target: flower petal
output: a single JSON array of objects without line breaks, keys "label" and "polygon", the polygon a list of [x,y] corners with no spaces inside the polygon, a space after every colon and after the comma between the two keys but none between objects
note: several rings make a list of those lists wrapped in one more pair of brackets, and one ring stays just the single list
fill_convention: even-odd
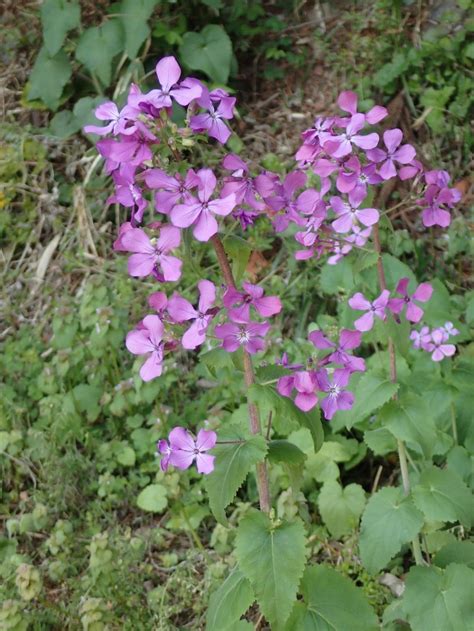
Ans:
[{"label": "flower petal", "polygon": [[170,88],[178,82],[181,75],[181,70],[179,65],[173,56],[168,56],[161,59],[156,66],[156,74],[163,91],[168,92]]}]

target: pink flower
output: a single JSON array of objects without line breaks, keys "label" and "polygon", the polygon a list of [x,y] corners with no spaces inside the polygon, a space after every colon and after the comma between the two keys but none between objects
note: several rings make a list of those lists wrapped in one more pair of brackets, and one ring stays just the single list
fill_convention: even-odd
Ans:
[{"label": "pink flower", "polygon": [[141,327],[128,333],[126,337],[126,346],[129,351],[136,355],[149,355],[140,370],[140,375],[143,381],[149,381],[162,374],[163,351],[164,345],[162,341],[164,328],[161,319],[156,315],[147,315],[141,323]]},{"label": "pink flower", "polygon": [[149,296],[147,300],[148,304],[151,308],[156,310],[161,319],[166,309],[168,301],[165,292],[158,291],[153,293]]},{"label": "pink flower", "polygon": [[110,121],[108,125],[101,127],[90,125],[84,127],[84,133],[91,133],[102,136],[112,133],[113,135],[124,134],[126,135],[133,134],[136,130],[135,122],[140,112],[138,108],[127,105],[120,112],[115,103],[110,101],[100,104],[95,111],[95,117],[99,120],[106,121]]},{"label": "pink flower", "polygon": [[377,317],[382,320],[386,319],[385,309],[386,309],[389,299],[390,292],[387,290],[383,290],[378,298],[371,302],[365,298],[363,294],[359,292],[349,299],[348,303],[351,308],[355,310],[366,311],[366,313],[355,321],[354,326],[359,331],[365,332],[371,330],[374,324],[374,317]]},{"label": "pink flower", "polygon": [[208,241],[218,230],[218,225],[216,220],[214,214],[225,216],[231,213],[236,204],[235,195],[231,194],[224,198],[210,199],[216,187],[216,179],[211,169],[202,169],[197,172],[201,184],[198,190],[198,199],[193,197],[182,204],[178,204],[171,210],[170,217],[173,224],[181,228],[185,228],[194,225],[193,232],[196,239],[200,241]]},{"label": "pink flower", "polygon": [[206,333],[210,323],[216,312],[213,306],[216,296],[216,289],[214,284],[207,280],[201,280],[198,284],[200,295],[197,311],[191,304],[191,303],[177,294],[175,294],[169,299],[167,307],[168,312],[173,321],[179,323],[192,320],[192,324],[184,334],[182,340],[183,347],[190,350],[194,349],[205,341]]},{"label": "pink flower", "polygon": [[143,102],[149,103],[156,109],[168,108],[172,106],[172,99],[175,99],[181,106],[187,106],[192,100],[197,99],[202,95],[203,88],[196,79],[188,78],[179,83],[181,75],[181,69],[173,55],[160,59],[156,66],[156,73],[161,89],[155,89],[143,96]]},{"label": "pink flower", "polygon": [[128,271],[131,276],[144,277],[154,272],[159,281],[177,281],[181,275],[182,261],[168,253],[180,245],[180,230],[172,226],[163,226],[160,231],[160,235],[154,244],[141,228],[132,228],[126,231],[121,238],[121,245],[122,249],[133,253],[128,262]]},{"label": "pink flower", "polygon": [[381,177],[385,180],[396,177],[397,173],[395,163],[406,164],[411,163],[415,157],[416,152],[413,146],[408,144],[400,146],[403,137],[403,133],[400,129],[396,128],[384,132],[383,137],[387,152],[377,148],[367,152],[367,157],[373,162],[382,163],[378,170]]},{"label": "pink flower", "polygon": [[244,281],[242,285],[245,291],[243,293],[232,287],[228,288],[223,297],[224,306],[229,309],[229,315],[230,319],[236,322],[249,322],[250,316],[250,306],[253,306],[262,318],[270,317],[280,312],[282,307],[280,299],[276,296],[269,296],[265,297],[263,288]]},{"label": "pink flower", "polygon": [[317,330],[313,331],[308,335],[308,339],[312,342],[317,349],[324,350],[335,349],[331,353],[322,360],[320,365],[324,365],[330,362],[340,364],[351,371],[365,371],[365,363],[364,359],[349,354],[348,351],[352,350],[360,345],[362,336],[360,331],[355,331],[347,329],[342,329],[338,344],[331,341],[325,337],[321,330]]},{"label": "pink flower", "polygon": [[423,326],[420,331],[413,330],[410,335],[410,338],[413,342],[413,348],[418,349],[422,348],[423,350],[427,350],[427,344],[431,342],[431,335],[430,330],[428,326]]},{"label": "pink flower", "polygon": [[254,354],[264,349],[264,340],[262,339],[267,333],[271,325],[266,322],[262,323],[252,322],[250,321],[237,323],[231,322],[216,326],[214,332],[216,337],[223,340],[222,347],[229,352],[235,352],[241,345],[249,354]]},{"label": "pink flower", "polygon": [[456,346],[452,344],[446,344],[446,336],[444,331],[440,329],[434,329],[431,334],[431,341],[426,344],[426,350],[432,353],[431,358],[437,362],[442,361],[446,357],[454,355],[456,351]]},{"label": "pink flower", "polygon": [[191,190],[198,187],[201,183],[199,178],[193,169],[189,169],[184,180],[178,173],[173,177],[168,175],[160,169],[148,169],[144,175],[146,184],[149,189],[159,189],[155,195],[155,208],[159,213],[167,214],[179,203],[193,201]]},{"label": "pink flower", "polygon": [[428,185],[423,197],[419,202],[424,209],[422,213],[422,219],[423,223],[427,228],[436,225],[443,227],[449,227],[451,220],[451,216],[447,208],[452,209],[461,198],[461,192],[454,188],[448,188],[448,184],[450,179],[449,174],[445,171],[435,171],[426,172],[424,176],[426,184]]},{"label": "pink flower", "polygon": [[191,117],[190,122],[191,129],[196,132],[207,131],[208,135],[217,140],[222,144],[226,143],[231,134],[230,130],[224,121],[232,119],[236,100],[234,97],[230,97],[227,92],[221,89],[216,89],[210,93],[205,87],[202,94],[197,103],[208,111]]},{"label": "pink flower", "polygon": [[344,132],[325,141],[323,147],[332,156],[336,158],[341,158],[351,153],[353,149],[352,144],[365,150],[373,149],[377,144],[379,140],[378,134],[374,133],[363,135],[357,133],[364,127],[366,120],[364,114],[357,113],[351,116]]},{"label": "pink flower", "polygon": [[147,200],[143,196],[141,189],[135,183],[135,167],[125,164],[121,168],[114,171],[112,175],[115,185],[115,194],[111,196],[107,199],[107,205],[114,203],[118,203],[125,207],[132,208],[132,221],[140,223],[142,220],[144,211],[148,204]]},{"label": "pink flower", "polygon": [[371,226],[378,222],[379,218],[379,211],[373,208],[359,208],[365,197],[365,193],[359,189],[350,192],[348,198],[348,202],[344,202],[344,200],[337,196],[331,197],[330,201],[331,207],[338,216],[336,220],[332,222],[333,229],[339,233],[348,233],[359,221],[366,227]]},{"label": "pink flower", "polygon": [[[358,95],[351,91],[344,91],[340,93],[337,101],[338,105],[343,111],[347,112],[353,116],[358,113],[357,109],[358,101]],[[376,105],[369,110],[364,116],[366,121],[370,124],[375,124],[381,121],[389,114],[385,107]]]},{"label": "pink flower", "polygon": [[176,427],[169,433],[169,445],[165,439],[158,442],[158,449],[163,455],[160,465],[162,470],[166,471],[169,465],[183,470],[187,469],[196,461],[197,469],[199,473],[208,474],[212,472],[214,468],[214,461],[215,457],[206,453],[215,446],[217,438],[216,432],[207,430],[200,430],[195,441],[187,430],[181,427]]},{"label": "pink flower", "polygon": [[322,399],[320,404],[326,419],[330,421],[338,410],[348,410],[352,408],[354,401],[354,397],[353,393],[344,390],[349,381],[351,373],[348,369],[336,369],[333,374],[332,378],[329,378],[327,371],[324,368],[316,372],[317,382],[320,390],[327,393],[326,397]]},{"label": "pink flower", "polygon": [[399,314],[406,304],[406,319],[417,324],[421,319],[424,312],[414,301],[425,302],[430,300],[433,290],[432,286],[428,283],[421,283],[410,297],[407,290],[409,282],[409,278],[403,278],[397,283],[396,292],[402,295],[402,298],[392,298],[389,302],[389,309],[394,313]]},{"label": "pink flower", "polygon": [[290,375],[284,376],[279,379],[277,385],[277,391],[283,396],[290,398],[294,388],[297,392],[294,402],[299,409],[306,412],[314,408],[318,401],[318,397],[315,393],[317,386],[317,382],[313,373],[303,370]]},{"label": "pink flower", "polygon": [[249,174],[249,170],[247,164],[238,156],[234,154],[229,154],[224,158],[223,163],[224,168],[233,171],[231,177],[225,179],[221,194],[224,197],[232,193],[235,195],[237,204],[245,203],[255,210],[260,211],[264,209],[265,204],[257,199],[258,192],[256,188],[254,180]]}]

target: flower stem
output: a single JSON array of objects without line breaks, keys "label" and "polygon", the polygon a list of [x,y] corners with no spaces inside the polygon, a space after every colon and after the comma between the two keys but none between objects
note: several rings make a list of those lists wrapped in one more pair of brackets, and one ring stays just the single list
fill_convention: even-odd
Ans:
[{"label": "flower stem", "polygon": [[[397,442],[398,455],[404,495],[407,496],[410,494],[410,484],[406,449],[403,441],[399,439]],[[373,232],[374,246],[378,256],[377,261],[377,267],[379,286],[382,291],[387,289],[385,273],[383,264],[379,228],[377,223],[373,227]],[[392,337],[388,337],[388,346],[390,369],[390,378],[393,383],[397,383],[397,372],[395,348]],[[413,553],[416,565],[424,565],[419,538],[417,535],[412,542]],[[397,398],[395,393],[394,398]]]},{"label": "flower stem", "polygon": [[[259,495],[260,507],[263,512],[269,513],[271,507],[270,500],[268,474],[265,461],[256,464],[257,482]],[[226,254],[221,240],[217,234],[211,238],[222,273],[225,282],[227,286],[236,289],[236,285],[227,255]],[[262,433],[259,411],[256,405],[248,400],[249,422],[251,433],[255,435]],[[255,380],[251,356],[244,348],[243,351],[244,381],[248,390],[255,382]]]}]

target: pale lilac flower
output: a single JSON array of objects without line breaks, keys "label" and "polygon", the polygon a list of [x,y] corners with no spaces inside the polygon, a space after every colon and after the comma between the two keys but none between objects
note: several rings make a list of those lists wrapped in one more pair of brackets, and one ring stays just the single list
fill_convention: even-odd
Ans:
[{"label": "pale lilac flower", "polygon": [[351,116],[344,132],[325,141],[323,147],[332,156],[336,158],[341,158],[351,153],[354,145],[364,150],[369,150],[374,148],[377,144],[379,140],[379,136],[375,133],[371,133],[367,135],[361,135],[357,133],[364,127],[366,120],[364,114],[357,113]]},{"label": "pale lilac flower", "polygon": [[211,169],[202,169],[197,172],[201,184],[198,190],[198,199],[194,198],[186,200],[184,204],[178,204],[170,211],[170,217],[173,224],[181,228],[185,228],[193,225],[193,234],[198,241],[208,241],[218,230],[218,225],[216,220],[214,214],[225,216],[231,213],[236,204],[235,195],[231,194],[223,198],[210,199],[216,187],[216,179]]},{"label": "pale lilac flower", "polygon": [[437,362],[442,361],[445,357],[449,357],[455,354],[456,350],[456,346],[452,344],[446,344],[446,337],[445,332],[441,329],[434,329],[431,334],[431,341],[426,344],[426,350],[432,353],[431,358]]},{"label": "pale lilac flower", "polygon": [[421,319],[424,312],[414,301],[422,302],[423,303],[430,300],[433,290],[432,286],[428,283],[421,283],[410,297],[408,290],[409,278],[402,278],[398,283],[395,291],[403,296],[400,298],[393,298],[389,300],[389,309],[394,313],[399,314],[405,306],[407,307],[406,312],[406,319],[417,324]]},{"label": "pale lilac flower", "polygon": [[367,157],[373,162],[378,163],[382,163],[378,170],[381,177],[386,180],[396,177],[397,173],[395,162],[405,165],[411,163],[415,157],[416,152],[413,146],[408,144],[400,145],[403,138],[403,133],[399,128],[384,131],[383,138],[387,151],[377,148],[367,151]]},{"label": "pale lilac flower", "polygon": [[243,282],[242,285],[245,291],[240,293],[236,288],[228,287],[223,297],[223,304],[228,310],[230,319],[236,322],[249,322],[250,318],[250,306],[253,306],[258,313],[263,318],[267,318],[279,313],[282,307],[280,299],[276,296],[264,296],[264,292],[263,288],[247,282]]},{"label": "pale lilac flower", "polygon": [[147,187],[151,189],[157,189],[155,196],[155,209],[162,214],[169,214],[175,205],[193,200],[191,191],[199,186],[200,182],[199,178],[193,169],[189,169],[184,180],[180,174],[176,174],[174,177],[167,174],[160,169],[150,169],[145,172],[144,177]]},{"label": "pale lilac flower", "polygon": [[155,89],[143,96],[143,101],[149,103],[157,110],[164,108],[171,108],[173,98],[182,106],[187,106],[192,100],[197,99],[202,95],[203,88],[196,79],[188,78],[179,83],[181,75],[181,69],[173,55],[160,59],[156,66],[156,73],[161,89]]},{"label": "pale lilac flower", "polygon": [[160,464],[163,471],[170,465],[183,470],[187,469],[195,462],[199,473],[208,474],[212,472],[214,468],[214,461],[215,457],[206,453],[215,446],[217,438],[215,431],[205,430],[200,430],[195,441],[187,430],[181,427],[176,427],[169,433],[169,446],[165,440],[160,441],[158,446],[160,451],[165,456]]},{"label": "pale lilac flower", "polygon": [[333,363],[340,364],[351,371],[365,371],[366,368],[364,359],[349,354],[348,351],[352,350],[360,345],[362,336],[361,332],[342,328],[339,339],[337,344],[331,341],[319,330],[312,331],[308,336],[308,338],[318,350],[331,350],[331,353],[320,362],[320,365],[325,365],[329,363]]},{"label": "pale lilac flower", "polygon": [[191,304],[191,303],[177,294],[175,294],[169,299],[167,307],[168,312],[173,321],[179,323],[187,321],[192,321],[191,325],[184,334],[182,340],[182,344],[185,349],[194,349],[205,341],[206,333],[211,321],[217,310],[213,307],[216,297],[216,290],[215,286],[211,281],[205,280],[201,280],[198,285],[200,295],[197,310]]},{"label": "pale lilac flower", "polygon": [[335,240],[332,249],[332,255],[328,257],[327,261],[328,265],[336,265],[341,260],[352,250],[352,246],[348,243],[341,243]]},{"label": "pale lilac flower", "polygon": [[133,253],[128,260],[128,271],[131,276],[142,277],[154,273],[159,281],[177,281],[181,275],[182,261],[176,257],[170,255],[169,252],[180,246],[180,230],[172,226],[162,226],[158,239],[152,241],[141,228],[133,228],[126,231],[121,238],[122,249]]},{"label": "pale lilac flower", "polygon": [[455,328],[452,322],[448,321],[443,326],[439,328],[446,333],[447,337],[447,339],[452,336],[456,336],[459,335],[459,331]]},{"label": "pale lilac flower", "polygon": [[366,313],[355,321],[354,326],[359,331],[365,332],[371,330],[374,324],[374,317],[377,317],[382,320],[386,319],[385,310],[388,304],[390,292],[387,290],[383,290],[378,298],[377,298],[372,302],[366,299],[362,293],[358,292],[348,300],[348,304],[353,310],[366,311]]},{"label": "pale lilac flower", "polygon": [[[340,93],[337,102],[339,107],[344,111],[352,115],[358,114],[357,108],[358,102],[358,95],[351,91],[344,91]],[[388,111],[385,107],[376,105],[369,110],[364,116],[366,121],[370,124],[375,124],[381,121],[388,115]]]},{"label": "pale lilac flower", "polygon": [[355,247],[363,247],[366,243],[372,232],[372,228],[370,227],[363,229],[356,225],[354,225],[350,234],[346,236],[346,241],[352,243]]},{"label": "pale lilac flower", "polygon": [[160,462],[160,468],[163,472],[167,471],[170,464],[170,460],[172,452],[172,449],[167,440],[163,439],[160,439],[157,444],[157,450],[162,456]]},{"label": "pale lilac flower", "polygon": [[126,135],[133,134],[136,130],[135,122],[140,112],[138,108],[127,105],[120,112],[115,103],[110,101],[100,104],[95,111],[95,116],[98,120],[107,121],[111,121],[106,126],[100,127],[92,125],[88,125],[84,127],[84,133],[92,133],[101,136],[111,133],[114,135],[122,134]]},{"label": "pale lilac flower", "polygon": [[162,374],[163,366],[162,367],[164,346],[162,339],[164,330],[163,323],[157,315],[147,315],[141,323],[141,327],[129,332],[126,337],[126,347],[132,354],[139,355],[149,355],[140,370],[140,375],[143,381],[149,381]]},{"label": "pale lilac flower", "polygon": [[221,194],[224,197],[232,193],[235,195],[237,205],[243,203],[247,204],[256,211],[261,211],[265,208],[265,204],[256,197],[260,197],[256,187],[254,179],[250,176],[247,164],[238,156],[234,154],[229,154],[224,158],[223,163],[224,168],[232,171],[232,176],[225,179]]},{"label": "pale lilac flower", "polygon": [[231,132],[224,120],[229,120],[233,118],[236,99],[228,95],[228,93],[221,89],[217,89],[211,92],[204,88],[202,95],[197,101],[199,105],[209,111],[191,117],[190,122],[190,128],[194,131],[198,132],[207,131],[209,136],[218,140],[221,144],[225,144],[230,136]]},{"label": "pale lilac flower", "polygon": [[296,372],[292,375],[283,376],[278,380],[277,387],[277,391],[283,396],[290,398],[294,388],[297,393],[294,400],[295,405],[301,410],[306,412],[314,408],[318,401],[318,397],[315,393],[317,386],[317,382],[313,373],[305,370]]},{"label": "pale lilac flower", "polygon": [[428,326],[423,326],[420,331],[413,330],[410,335],[410,339],[412,340],[413,344],[413,348],[418,349],[422,349],[427,350],[427,344],[431,342],[431,335],[430,330]]},{"label": "pale lilac flower", "polygon": [[351,375],[350,370],[344,369],[335,369],[331,379],[325,369],[317,370],[316,377],[319,389],[328,394],[325,398],[321,400],[320,405],[323,411],[326,420],[331,420],[338,410],[348,410],[352,408],[354,401],[354,396],[352,392],[343,390],[348,383]]},{"label": "pale lilac flower", "polygon": [[230,322],[216,326],[214,332],[217,338],[222,340],[222,347],[229,352],[235,352],[241,345],[249,354],[254,354],[264,349],[264,338],[270,327],[269,322],[260,323],[250,321],[245,323],[238,323]]},{"label": "pale lilac flower", "polygon": [[351,191],[348,196],[348,200],[346,203],[342,198],[335,196],[330,198],[330,206],[339,217],[331,223],[334,229],[337,233],[346,233],[351,231],[353,227],[361,223],[367,227],[371,226],[378,222],[379,218],[379,211],[374,208],[359,208],[365,197],[364,192],[359,189]]}]

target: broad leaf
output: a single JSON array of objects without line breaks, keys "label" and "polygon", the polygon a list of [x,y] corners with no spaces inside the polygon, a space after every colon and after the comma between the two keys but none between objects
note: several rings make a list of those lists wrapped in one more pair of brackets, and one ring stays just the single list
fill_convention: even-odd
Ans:
[{"label": "broad leaf", "polygon": [[272,440],[269,444],[268,459],[273,462],[283,462],[292,465],[298,465],[303,463],[306,459],[306,454],[294,444],[286,440]]},{"label": "broad leaf", "polygon": [[227,84],[231,66],[232,56],[232,45],[231,40],[222,26],[212,24],[205,26],[200,33],[186,32],[179,50],[180,54],[180,58],[186,66],[192,70],[199,70],[207,74],[210,79],[216,83]]},{"label": "broad leaf", "polygon": [[347,429],[351,427],[364,419],[391,399],[398,389],[398,384],[393,383],[387,379],[373,374],[367,373],[360,378],[354,391],[355,399],[354,407],[350,411],[345,413],[344,418]]},{"label": "broad leaf", "polygon": [[47,50],[43,47],[38,55],[33,68],[29,77],[29,89],[27,95],[28,100],[41,99],[46,106],[52,110],[56,110],[60,104],[60,100],[64,87],[70,79],[72,72],[72,67],[66,54],[62,50],[53,57],[48,54]]},{"label": "broad leaf", "polygon": [[236,493],[255,464],[262,461],[265,457],[267,450],[266,442],[262,436],[255,436],[245,439],[242,433],[236,428],[230,428],[219,436],[221,440],[237,440],[242,442],[237,443],[217,445],[214,449],[215,461],[214,471],[205,478],[205,485],[209,498],[210,507],[217,520],[225,526],[226,522],[225,509],[232,501]]},{"label": "broad leaf", "polygon": [[380,490],[369,499],[362,518],[359,546],[362,562],[369,572],[375,573],[382,569],[399,551],[403,545],[414,539],[418,534],[423,524],[423,515],[414,505],[410,498],[404,497],[400,489],[387,487]]},{"label": "broad leaf", "polygon": [[272,522],[268,516],[253,509],[239,524],[236,541],[236,554],[240,569],[252,584],[260,609],[275,631],[282,629],[292,609],[300,579],[304,569],[306,555],[305,544],[305,534],[302,521],[298,519],[292,522],[280,521]]},{"label": "broad leaf", "polygon": [[167,490],[162,484],[151,484],[144,488],[137,497],[137,503],[138,507],[146,511],[153,512],[161,512],[167,507]]},{"label": "broad leaf", "polygon": [[409,623],[412,631],[472,631],[474,627],[474,602],[472,589],[474,584],[474,571],[463,565],[452,564],[445,571],[432,567],[413,567],[410,571],[406,580],[406,588],[402,602],[402,608]]},{"label": "broad leaf", "polygon": [[129,58],[132,59],[136,57],[141,46],[150,33],[150,28],[147,23],[152,14],[155,7],[159,4],[160,0],[122,0],[118,10],[125,34],[125,50]]},{"label": "broad leaf", "polygon": [[436,566],[444,568],[453,563],[457,563],[466,565],[472,569],[474,569],[474,542],[470,541],[455,541],[446,545],[437,552],[433,561]]},{"label": "broad leaf", "polygon": [[118,19],[112,19],[105,22],[102,26],[89,28],[85,30],[80,39],[76,51],[76,57],[91,73],[95,73],[105,87],[108,87],[111,81],[112,73],[112,62],[114,58],[123,48],[123,33],[121,25]]},{"label": "broad leaf", "polygon": [[357,526],[365,505],[365,492],[361,486],[357,484],[349,484],[343,488],[336,480],[331,480],[324,483],[318,498],[318,504],[321,515],[329,531],[333,536],[338,538],[353,531]]},{"label": "broad leaf", "polygon": [[413,393],[407,392],[396,401],[390,401],[383,408],[380,413],[379,419],[382,425],[390,431],[396,438],[416,447],[421,454],[427,459],[431,458],[436,440],[436,428],[428,407],[422,397],[418,396]]},{"label": "broad leaf", "polygon": [[447,469],[441,469],[433,466],[422,472],[418,483],[413,489],[412,493],[415,504],[425,515],[428,521],[441,521],[454,522],[458,521],[469,529],[473,521],[473,507],[472,494],[460,477],[455,473]]},{"label": "broad leaf", "polygon": [[234,277],[237,283],[239,283],[245,272],[250,256],[252,249],[248,242],[240,237],[233,235],[228,235],[224,241],[224,247],[231,259]]},{"label": "broad leaf", "polygon": [[286,631],[375,631],[379,628],[376,615],[365,598],[362,591],[358,588],[347,578],[341,575],[333,568],[320,565],[307,568],[302,579],[300,590],[303,596],[303,601],[296,603],[292,614],[285,627]]},{"label": "broad leaf", "polygon": [[69,2],[66,0],[43,0],[40,10],[43,29],[43,37],[44,45],[50,56],[56,55],[61,49],[67,33],[80,25],[80,8],[79,3],[75,1]]},{"label": "broad leaf", "polygon": [[207,613],[207,618],[206,631],[225,631],[245,613],[255,599],[252,588],[248,580],[236,566],[219,588],[211,596]]}]

